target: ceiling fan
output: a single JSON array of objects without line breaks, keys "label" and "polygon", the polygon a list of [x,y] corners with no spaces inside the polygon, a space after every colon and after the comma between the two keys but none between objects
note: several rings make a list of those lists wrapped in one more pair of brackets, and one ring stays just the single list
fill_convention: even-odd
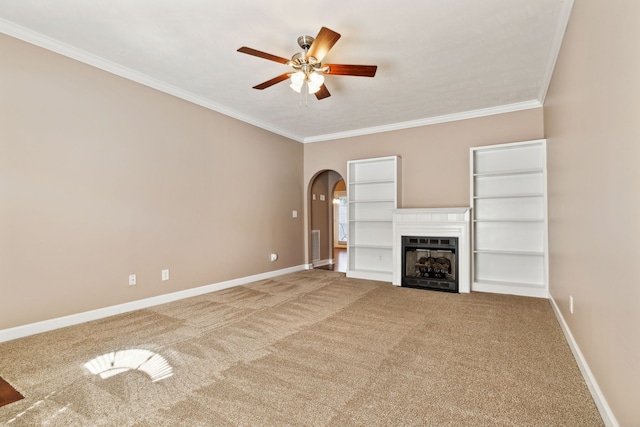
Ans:
[{"label": "ceiling fan", "polygon": [[369,77],[374,77],[377,69],[376,65],[321,64],[325,56],[342,35],[325,27],[322,27],[315,39],[310,36],[301,36],[297,39],[298,45],[304,50],[295,54],[289,59],[277,56],[247,47],[238,48],[238,52],[244,53],[280,63],[292,67],[294,71],[285,73],[253,87],[255,89],[262,90],[281,82],[290,79],[292,89],[300,93],[314,93],[318,100],[332,96],[324,84],[324,74]]}]

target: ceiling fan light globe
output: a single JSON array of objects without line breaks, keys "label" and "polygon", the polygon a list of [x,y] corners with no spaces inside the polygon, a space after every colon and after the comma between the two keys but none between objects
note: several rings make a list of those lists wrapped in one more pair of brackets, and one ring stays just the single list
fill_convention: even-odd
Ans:
[{"label": "ceiling fan light globe", "polygon": [[309,82],[315,86],[316,86],[320,87],[324,82],[324,77],[321,73],[313,72],[309,74]]},{"label": "ceiling fan light globe", "polygon": [[324,77],[321,73],[313,72],[308,74],[308,90],[310,94],[311,94],[315,93],[319,91],[324,82]]},{"label": "ceiling fan light globe", "polygon": [[300,71],[298,71],[290,75],[290,77],[291,83],[296,85],[301,86],[306,77],[304,72]]},{"label": "ceiling fan light globe", "polygon": [[321,87],[321,85],[316,86],[311,83],[309,83],[308,86],[308,92],[309,94],[313,94],[319,91]]},{"label": "ceiling fan light globe", "polygon": [[297,86],[292,83],[290,86],[295,92],[300,93],[301,91],[301,86]]},{"label": "ceiling fan light globe", "polygon": [[295,92],[300,93],[302,87],[306,77],[304,72],[300,71],[297,72],[292,74],[291,74],[290,78],[291,82],[290,86]]}]

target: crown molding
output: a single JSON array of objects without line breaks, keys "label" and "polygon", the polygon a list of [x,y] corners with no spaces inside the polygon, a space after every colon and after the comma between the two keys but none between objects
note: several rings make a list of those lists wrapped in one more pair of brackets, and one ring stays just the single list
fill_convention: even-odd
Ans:
[{"label": "crown molding", "polygon": [[551,81],[557,60],[568,24],[573,6],[575,0],[564,0],[558,19],[547,61],[547,65],[541,82],[540,91],[538,95],[538,99],[541,104],[544,104]]},{"label": "crown molding", "polygon": [[476,110],[409,121],[348,131],[303,138],[303,142],[308,143],[325,141],[352,137],[398,130],[431,125],[449,122],[469,119],[519,111],[538,108],[543,106],[537,99],[523,102]]},{"label": "crown molding", "polygon": [[291,133],[231,109],[189,92],[176,87],[98,56],[74,47],[0,18],[0,32],[7,35],[92,66],[102,70],[176,97],[236,119],[296,141],[303,142],[303,137]]}]

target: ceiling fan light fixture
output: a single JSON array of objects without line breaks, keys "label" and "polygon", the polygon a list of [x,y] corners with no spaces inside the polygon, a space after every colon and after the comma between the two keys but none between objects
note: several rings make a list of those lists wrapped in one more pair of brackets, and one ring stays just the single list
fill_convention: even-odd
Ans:
[{"label": "ceiling fan light fixture", "polygon": [[315,93],[319,91],[324,82],[324,76],[321,74],[316,72],[312,72],[308,74],[308,81],[309,93]]},{"label": "ceiling fan light fixture", "polygon": [[321,73],[313,72],[298,71],[290,75],[290,79],[291,83],[290,86],[295,92],[300,93],[306,81],[307,87],[308,93],[312,94],[319,91],[324,82],[324,77]]},{"label": "ceiling fan light fixture", "polygon": [[290,78],[291,82],[290,86],[292,89],[298,93],[300,93],[304,82],[306,78],[306,74],[302,71],[298,71],[290,75]]}]

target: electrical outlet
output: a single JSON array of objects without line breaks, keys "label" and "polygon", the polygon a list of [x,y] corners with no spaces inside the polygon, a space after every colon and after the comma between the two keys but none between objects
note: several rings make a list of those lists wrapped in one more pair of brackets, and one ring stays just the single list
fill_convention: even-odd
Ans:
[{"label": "electrical outlet", "polygon": [[130,276],[129,274],[129,285],[132,286],[132,285],[136,285],[136,276],[135,274],[131,274]]},{"label": "electrical outlet", "polygon": [[169,280],[169,269],[163,269],[161,275],[162,281],[166,281]]},{"label": "electrical outlet", "polygon": [[570,313],[573,314],[574,312],[574,303],[573,298],[574,297],[570,296],[569,301],[569,305]]}]

